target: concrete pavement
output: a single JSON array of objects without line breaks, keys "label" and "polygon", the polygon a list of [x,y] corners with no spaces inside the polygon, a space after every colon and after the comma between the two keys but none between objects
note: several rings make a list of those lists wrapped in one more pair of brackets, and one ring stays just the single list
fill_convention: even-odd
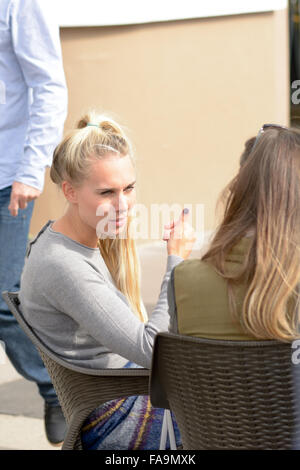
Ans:
[{"label": "concrete pavement", "polygon": [[43,417],[44,405],[44,401],[39,394],[36,384],[23,379],[15,370],[6,356],[5,361],[1,361],[0,366],[0,450],[60,450],[60,447],[54,447],[47,441],[44,430],[44,422]]}]

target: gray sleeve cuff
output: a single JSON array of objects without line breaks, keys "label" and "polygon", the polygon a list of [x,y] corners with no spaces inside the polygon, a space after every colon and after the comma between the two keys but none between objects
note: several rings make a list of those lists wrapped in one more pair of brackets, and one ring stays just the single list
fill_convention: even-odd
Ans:
[{"label": "gray sleeve cuff", "polygon": [[166,270],[167,272],[172,270],[172,269],[183,261],[185,260],[181,257],[177,255],[168,255],[167,262],[167,268]]}]

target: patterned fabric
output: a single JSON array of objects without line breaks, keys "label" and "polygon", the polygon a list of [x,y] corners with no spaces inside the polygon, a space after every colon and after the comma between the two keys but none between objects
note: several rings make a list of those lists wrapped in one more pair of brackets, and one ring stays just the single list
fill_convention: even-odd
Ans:
[{"label": "patterned fabric", "polygon": [[[81,433],[82,442],[84,450],[158,450],[159,448],[162,425],[164,413],[164,409],[156,408],[152,407],[149,396],[132,396],[127,398],[112,400],[100,406],[93,411],[84,423]],[[172,419],[177,447],[181,446],[181,437],[173,414]],[[129,361],[124,368],[138,368],[139,366]],[[169,439],[167,439],[166,449],[170,449]]]}]

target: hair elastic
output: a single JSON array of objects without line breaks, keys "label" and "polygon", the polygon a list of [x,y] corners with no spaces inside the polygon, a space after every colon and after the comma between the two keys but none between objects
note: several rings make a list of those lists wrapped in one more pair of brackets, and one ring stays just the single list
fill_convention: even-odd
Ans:
[{"label": "hair elastic", "polygon": [[116,153],[121,153],[118,150],[108,145],[102,144],[94,144],[95,147],[100,147],[106,149],[110,151],[112,151]]},{"label": "hair elastic", "polygon": [[99,128],[99,125],[97,124],[91,123],[87,123],[86,127],[89,126],[94,126]]}]

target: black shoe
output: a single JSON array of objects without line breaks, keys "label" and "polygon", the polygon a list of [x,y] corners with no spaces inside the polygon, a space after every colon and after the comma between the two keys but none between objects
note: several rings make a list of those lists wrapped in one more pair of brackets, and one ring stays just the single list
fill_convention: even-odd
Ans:
[{"label": "black shoe", "polygon": [[61,407],[59,405],[55,406],[52,406],[46,403],[45,404],[45,412],[44,416],[45,420],[45,429],[47,438],[50,443],[55,446],[58,446],[62,444],[64,440],[67,428],[65,419],[63,415]]}]

